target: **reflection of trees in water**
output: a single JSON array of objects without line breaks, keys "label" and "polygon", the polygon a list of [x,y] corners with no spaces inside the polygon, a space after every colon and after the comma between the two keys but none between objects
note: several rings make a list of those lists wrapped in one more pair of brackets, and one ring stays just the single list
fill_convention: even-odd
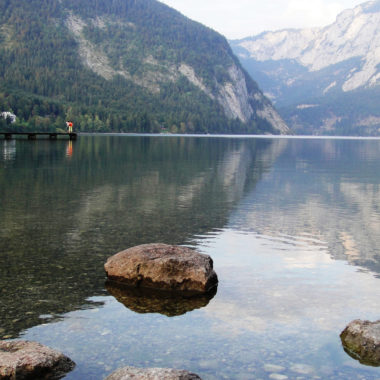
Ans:
[{"label": "reflection of trees in water", "polygon": [[16,336],[21,330],[42,322],[41,314],[53,319],[62,313],[90,305],[86,298],[104,293],[104,279],[103,264],[108,256],[128,247],[143,243],[157,242],[183,244],[195,234],[202,234],[224,226],[233,207],[256,183],[271,164],[265,157],[269,155],[275,157],[281,146],[278,142],[267,140],[213,139],[204,138],[82,137],[73,144],[74,155],[67,160],[65,143],[58,141],[17,142],[17,156],[11,168],[0,171],[0,194],[4,206],[0,211],[0,259],[1,319],[0,336]]},{"label": "reflection of trees in water", "polygon": [[313,239],[317,239],[316,245],[325,242],[332,257],[339,260],[346,260],[352,264],[366,268],[378,274],[380,273],[380,255],[378,249],[380,242],[380,178],[378,167],[380,156],[380,141],[353,141],[331,140],[301,141],[291,140],[284,155],[278,159],[271,172],[254,192],[248,195],[250,209],[241,209],[232,217],[234,225],[242,229],[249,228],[266,235],[287,239],[295,244],[307,242],[313,245]]}]

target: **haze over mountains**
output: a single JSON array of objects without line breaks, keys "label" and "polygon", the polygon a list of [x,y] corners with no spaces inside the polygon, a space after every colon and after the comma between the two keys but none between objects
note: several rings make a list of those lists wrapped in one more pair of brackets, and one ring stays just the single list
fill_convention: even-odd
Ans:
[{"label": "haze over mountains", "polygon": [[288,133],[287,127],[270,102],[241,66],[224,37],[208,28],[185,17],[178,12],[155,0],[1,0],[0,5],[0,111],[11,111],[17,115],[20,127],[38,129],[60,128],[64,126],[64,120],[71,119],[78,128],[87,131],[158,132],[164,128],[172,132],[221,133]]},{"label": "haze over mountains", "polygon": [[231,46],[249,73],[256,79],[267,95],[271,98],[289,126],[298,133],[330,134],[380,135],[380,1],[370,1],[341,13],[333,24],[323,28],[303,29],[298,30],[290,29],[263,33],[257,36],[231,41]]}]

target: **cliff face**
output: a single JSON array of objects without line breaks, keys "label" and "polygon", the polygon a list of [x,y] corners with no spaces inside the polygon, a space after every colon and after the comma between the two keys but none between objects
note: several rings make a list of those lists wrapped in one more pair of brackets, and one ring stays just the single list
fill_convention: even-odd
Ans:
[{"label": "cliff face", "polygon": [[[86,37],[86,28],[95,28],[100,33],[115,25],[132,33],[139,29],[136,23],[124,20],[119,20],[113,16],[99,16],[85,20],[78,15],[69,12],[64,24],[75,37],[79,46],[78,52],[84,65],[105,79],[110,80],[119,75],[154,94],[159,94],[167,82],[175,83],[182,77],[186,78],[191,84],[204,93],[207,97],[221,106],[226,117],[230,119],[237,119],[244,123],[254,120],[265,120],[276,132],[287,133],[288,128],[271,104],[263,95],[255,83],[253,89],[249,90],[247,81],[253,82],[242,69],[240,65],[235,59],[227,46],[223,46],[224,52],[222,60],[228,63],[223,69],[216,60],[215,62],[219,71],[224,71],[222,79],[215,75],[215,69],[208,67],[206,61],[204,67],[194,67],[186,61],[160,61],[148,52],[148,55],[142,58],[140,63],[145,69],[133,74],[128,70],[128,65],[112,65],[106,51],[112,49],[112,42],[108,41],[98,44],[94,43]],[[212,74],[211,78],[204,79],[204,72],[210,70]],[[210,56],[216,52],[209,51]],[[207,33],[217,33],[207,30]],[[123,58],[122,54],[119,58]]]},{"label": "cliff face", "polygon": [[[323,28],[295,30],[284,30],[264,33],[258,36],[231,42],[233,49],[251,75],[255,75],[260,85],[279,108],[286,108],[286,112],[281,112],[290,124],[307,122],[312,123],[311,118],[318,119],[320,125],[314,124],[314,132],[319,127],[326,132],[332,132],[344,124],[351,126],[351,132],[355,135],[355,128],[361,128],[362,132],[375,133],[379,125],[377,107],[370,107],[371,99],[380,97],[380,1],[371,1],[340,13],[333,24]],[[355,114],[347,115],[347,108],[352,108]],[[366,103],[363,108],[363,101],[357,101],[364,98]],[[324,106],[330,102],[329,110]]]},{"label": "cliff face", "polygon": [[227,117],[231,119],[238,119],[246,124],[251,120],[265,120],[275,132],[283,134],[289,133],[289,129],[271,103],[258,88],[254,90],[249,91],[247,81],[251,80],[243,71],[239,65],[233,63],[228,69],[229,79],[223,83],[217,83],[217,89],[213,92],[209,89],[195,76],[192,68],[188,67],[186,71],[181,71],[186,77],[212,99],[217,101],[222,107]]},{"label": "cliff face", "polygon": [[[13,67],[17,66],[18,75],[12,75],[13,79],[23,76],[13,84],[17,89],[28,90],[32,87],[34,94],[62,99],[69,102],[89,103],[96,107],[101,104],[120,113],[146,113],[148,118],[157,125],[169,127],[173,125],[182,126],[180,132],[254,132],[287,133],[288,129],[268,99],[264,97],[257,85],[242,68],[224,37],[204,26],[188,19],[176,11],[154,0],[141,0],[137,2],[130,0],[62,1],[52,0],[51,7],[47,10],[43,0],[32,0],[35,11],[31,7],[26,10],[17,2],[4,6],[0,30],[0,49],[10,52],[15,49],[15,36],[22,37],[17,43],[23,45],[23,52],[16,62],[6,62]],[[46,91],[46,87],[55,87],[49,83],[43,87],[40,83],[26,86],[31,80],[25,70],[20,70],[22,57],[24,62],[32,62],[27,70],[49,72],[51,77],[43,79],[49,82],[61,76],[61,72],[72,69],[75,64],[75,87],[86,88],[86,94],[73,94],[72,84],[65,80],[59,91]],[[59,48],[51,49],[49,42],[58,32],[62,43]],[[33,57],[42,52],[46,57],[43,67],[37,67]],[[19,16],[33,25],[33,30],[23,23],[11,21]],[[28,39],[39,39],[37,50],[29,43]],[[53,66],[53,55],[62,57],[60,64]],[[11,76],[12,69],[6,69],[3,78]],[[99,87],[105,90],[99,93]]]}]

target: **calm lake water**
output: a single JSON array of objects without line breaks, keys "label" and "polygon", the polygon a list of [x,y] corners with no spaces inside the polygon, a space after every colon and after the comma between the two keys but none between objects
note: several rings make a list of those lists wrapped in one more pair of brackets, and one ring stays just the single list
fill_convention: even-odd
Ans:
[{"label": "calm lake water", "polygon": [[[350,321],[357,318],[375,320],[380,317],[380,140],[198,137],[80,136],[76,142],[39,140],[0,140],[0,338],[35,340],[64,352],[76,362],[76,367],[65,379],[102,379],[115,369],[126,366],[183,368],[197,373],[204,379],[380,379],[380,369],[363,365],[345,354],[338,335]],[[220,282],[214,298],[189,301],[156,300],[133,294],[121,294],[105,285],[104,263],[109,256],[134,245],[152,242],[186,245],[212,256]]]}]

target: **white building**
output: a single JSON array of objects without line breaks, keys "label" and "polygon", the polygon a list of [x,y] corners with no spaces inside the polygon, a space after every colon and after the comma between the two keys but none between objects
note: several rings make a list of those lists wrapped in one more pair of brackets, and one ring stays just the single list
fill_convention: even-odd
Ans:
[{"label": "white building", "polygon": [[11,123],[15,123],[16,121],[16,115],[10,112],[1,112],[0,115],[2,117],[5,119],[10,118],[11,122]]}]

